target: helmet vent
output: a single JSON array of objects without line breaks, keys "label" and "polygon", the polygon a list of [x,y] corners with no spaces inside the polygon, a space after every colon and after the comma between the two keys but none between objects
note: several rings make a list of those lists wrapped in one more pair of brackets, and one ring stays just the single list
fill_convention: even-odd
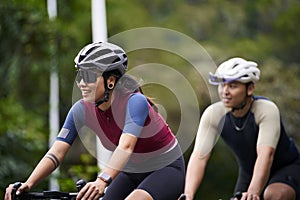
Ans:
[{"label": "helmet vent", "polygon": [[125,65],[123,66],[127,66],[128,64],[128,60],[126,55],[124,54],[123,56],[124,60],[125,60],[123,64]]},{"label": "helmet vent", "polygon": [[100,49],[98,53],[101,55],[105,55],[113,52],[111,51],[113,50],[107,49],[101,49],[101,51]]},{"label": "helmet vent", "polygon": [[117,54],[123,54],[124,52],[120,50],[115,50],[113,51]]},{"label": "helmet vent", "polygon": [[232,68],[234,68],[238,66],[240,64],[237,64],[239,63],[235,64]]},{"label": "helmet vent", "polygon": [[116,56],[112,56],[103,58],[102,59],[97,61],[98,63],[103,64],[112,64],[120,61],[120,58]]},{"label": "helmet vent", "polygon": [[115,63],[120,61],[122,60],[118,57],[112,62]]}]

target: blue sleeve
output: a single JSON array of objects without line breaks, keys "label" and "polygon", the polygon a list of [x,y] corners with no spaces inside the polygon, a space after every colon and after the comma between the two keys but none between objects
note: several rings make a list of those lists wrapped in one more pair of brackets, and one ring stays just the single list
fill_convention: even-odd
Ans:
[{"label": "blue sleeve", "polygon": [[141,131],[145,123],[147,117],[149,113],[148,102],[145,96],[141,94],[133,94],[129,99],[127,104],[126,111],[125,125],[124,126],[123,133],[129,133],[134,135],[137,137],[139,137]]},{"label": "blue sleeve", "polygon": [[68,113],[62,128],[61,128],[60,132],[57,137],[56,140],[63,141],[71,145],[75,140],[78,134],[78,131],[82,125],[84,121],[84,107],[81,101],[78,101],[78,102],[74,104]]}]

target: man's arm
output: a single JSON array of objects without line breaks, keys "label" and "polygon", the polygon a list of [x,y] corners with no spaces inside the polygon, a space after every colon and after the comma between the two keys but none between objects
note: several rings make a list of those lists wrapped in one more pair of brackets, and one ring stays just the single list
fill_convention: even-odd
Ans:
[{"label": "man's arm", "polygon": [[247,193],[247,194],[260,196],[261,193],[269,177],[271,168],[273,161],[275,150],[273,147],[268,146],[264,145],[261,145],[257,147],[257,157],[256,162],[254,168],[252,179],[248,188]]},{"label": "man's arm", "polygon": [[197,151],[193,151],[193,153],[192,153],[188,164],[187,169],[185,184],[185,188],[184,192],[186,196],[186,200],[190,200],[194,199],[194,196],[204,176],[205,171],[207,163],[210,157],[210,154],[204,156],[204,157],[200,155],[201,154]]}]

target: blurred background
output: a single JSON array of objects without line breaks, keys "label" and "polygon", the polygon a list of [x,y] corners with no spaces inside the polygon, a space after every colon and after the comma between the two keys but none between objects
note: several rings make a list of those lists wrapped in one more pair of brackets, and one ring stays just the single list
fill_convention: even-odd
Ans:
[{"label": "blurred background", "polygon": [[[1,78],[0,103],[0,198],[3,198],[7,184],[17,181],[25,181],[35,165],[48,149],[49,131],[49,103],[50,73],[53,65],[57,66],[57,72],[59,80],[59,105],[60,127],[63,123],[66,115],[72,104],[72,95],[75,72],[73,59],[81,48],[92,41],[91,12],[91,2],[87,0],[66,0],[57,2],[57,16],[55,20],[49,20],[46,1],[34,0],[0,0],[0,74]],[[202,45],[217,65],[229,57],[240,56],[257,62],[262,72],[261,79],[256,87],[256,94],[269,97],[278,105],[288,132],[300,146],[300,95],[299,91],[300,81],[300,57],[299,53],[300,39],[300,4],[299,0],[180,0],[167,1],[163,0],[107,0],[106,5],[107,29],[108,37],[130,29],[145,27],[161,27],[177,31],[192,38]],[[219,141],[215,148],[203,183],[197,192],[204,199],[228,199],[232,194],[237,173],[237,168],[234,158],[223,142]],[[56,176],[62,190],[76,190],[74,183],[78,178],[93,180],[98,170],[95,160],[77,140]],[[199,103],[199,108],[202,112],[211,102],[209,96],[192,71],[184,71],[189,63],[165,52],[147,50],[129,54],[129,68],[144,63],[148,63],[160,57],[160,61],[181,71],[191,82],[192,87],[196,90]],[[175,101],[168,101],[172,94],[161,87],[150,86],[145,89],[145,93],[153,96],[158,103],[165,106],[168,116],[167,121],[172,129],[177,130],[180,111]],[[48,181],[44,181],[34,189],[48,190]],[[193,145],[184,153],[187,162]]]}]

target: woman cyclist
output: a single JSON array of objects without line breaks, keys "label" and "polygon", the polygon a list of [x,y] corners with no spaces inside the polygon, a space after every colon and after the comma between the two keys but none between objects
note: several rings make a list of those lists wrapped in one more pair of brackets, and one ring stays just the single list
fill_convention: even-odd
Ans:
[{"label": "woman cyclist", "polygon": [[292,139],[288,137],[280,118],[280,113],[276,105],[267,98],[253,95],[255,83],[259,80],[260,72],[255,62],[245,60],[241,58],[231,58],[220,65],[214,74],[210,73],[210,83],[214,85],[218,85],[218,91],[221,101],[211,105],[206,109],[201,118],[194,148],[187,167],[186,182],[184,195],[187,200],[193,199],[198,187],[201,184],[211,151],[216,142],[219,135],[232,150],[237,158],[239,169],[238,177],[234,192],[242,192],[242,200],[257,200],[261,199],[268,200],[272,199],[291,200],[299,199],[300,175],[300,160],[299,153]]},{"label": "woman cyclist", "polygon": [[[151,100],[144,95],[136,81],[126,74],[128,59],[123,49],[113,44],[100,42],[90,44],[84,47],[75,58],[77,73],[76,81],[82,95],[81,99],[73,105],[68,114],[64,124],[53,145],[41,160],[27,180],[19,189],[17,193],[29,190],[59,166],[77,136],[82,136],[91,131],[97,135],[104,149],[113,152],[108,162],[95,180],[86,184],[78,194],[77,199],[97,199],[105,193],[103,200],[136,200],[140,199],[147,200],[168,200],[175,199],[183,192],[184,186],[185,168],[181,150],[175,137],[163,118],[156,112],[155,107]],[[7,189],[5,200],[9,200],[12,186],[10,185]]]}]

